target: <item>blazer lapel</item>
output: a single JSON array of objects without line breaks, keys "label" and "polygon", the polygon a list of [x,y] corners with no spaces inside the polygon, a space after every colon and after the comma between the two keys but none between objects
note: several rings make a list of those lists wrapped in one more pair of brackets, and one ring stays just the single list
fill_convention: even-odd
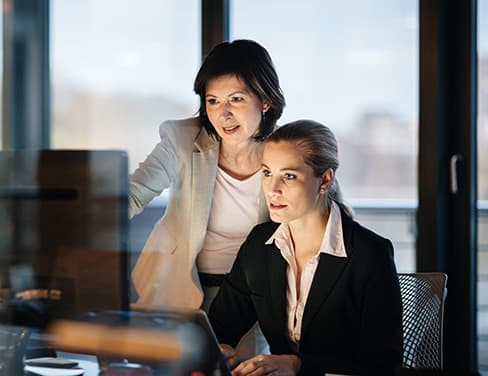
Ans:
[{"label": "blazer lapel", "polygon": [[348,261],[348,258],[334,256],[332,255],[323,253],[320,257],[305,307],[302,322],[302,334],[305,333],[313,318],[321,306],[327,299],[334,287],[336,282],[342,273]]},{"label": "blazer lapel", "polygon": [[348,258],[339,257],[325,253],[320,254],[319,263],[316,270],[305,307],[302,322],[302,335],[305,333],[319,309],[326,301],[344,270],[353,252],[352,241],[352,233],[353,221],[341,209],[341,217],[343,232],[344,243]]},{"label": "blazer lapel", "polygon": [[271,302],[267,303],[271,305],[275,324],[281,334],[282,333],[286,332],[286,305],[287,277],[286,273],[287,269],[287,264],[277,247],[273,244],[265,246],[271,248],[266,252],[268,256],[268,271],[270,294]]},{"label": "blazer lapel", "polygon": [[[194,252],[202,248],[205,237],[212,200],[216,177],[219,152],[219,143],[208,135],[203,128],[202,128],[194,143],[196,149],[193,153],[192,158],[192,198],[191,232],[190,241],[190,252]],[[197,240],[203,244],[196,244]]]}]

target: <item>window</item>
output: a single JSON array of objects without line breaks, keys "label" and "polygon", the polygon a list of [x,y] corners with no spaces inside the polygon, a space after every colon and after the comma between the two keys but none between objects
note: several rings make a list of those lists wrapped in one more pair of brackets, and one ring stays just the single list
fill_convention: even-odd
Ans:
[{"label": "window", "polygon": [[344,2],[315,0],[302,3],[276,0],[263,2],[256,0],[231,2],[231,39],[244,38],[255,39],[268,49],[276,66],[287,102],[281,123],[302,118],[310,118],[327,124],[335,133],[339,142],[339,155],[341,163],[338,173],[346,199],[355,207],[357,218],[366,225],[390,238],[394,243],[397,266],[400,271],[413,271],[415,267],[415,212],[417,196],[418,63],[418,1],[352,0]]},{"label": "window", "polygon": [[486,147],[488,144],[488,3],[479,0],[478,5],[478,125],[478,143],[477,147],[478,153],[478,353],[479,371],[484,375],[488,375],[488,235],[488,148]]},{"label": "window", "polygon": [[52,102],[53,113],[52,148],[126,149],[129,154],[129,168],[132,172],[159,141],[158,126],[164,120],[192,116],[198,109],[198,98],[193,92],[193,80],[200,63],[200,9],[198,0],[144,0],[136,2],[125,0],[84,1],[70,0],[53,0],[51,19]]},{"label": "window", "polygon": [[[0,90],[0,150],[3,149],[3,110],[2,112],[3,106],[3,90]],[[0,43],[0,72],[3,72],[3,37]],[[0,17],[0,30],[3,30],[3,17]],[[1,74],[0,77],[0,87],[3,87],[3,74]]]}]

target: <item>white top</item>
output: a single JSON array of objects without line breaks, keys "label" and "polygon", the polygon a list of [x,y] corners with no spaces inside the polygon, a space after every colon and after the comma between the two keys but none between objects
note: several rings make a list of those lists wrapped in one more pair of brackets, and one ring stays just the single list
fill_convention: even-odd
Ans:
[{"label": "white top", "polygon": [[[129,199],[131,215],[139,214],[148,203],[164,189],[169,188],[166,208],[163,217],[156,221],[132,272],[132,280],[138,295],[138,301],[130,307],[145,310],[184,309],[196,309],[201,307],[204,293],[199,279],[196,261],[198,254],[202,249],[207,231],[209,215],[214,192],[219,156],[220,142],[203,130],[198,118],[164,122],[159,130],[161,140],[147,158],[131,176]],[[269,214],[264,194],[260,192],[260,202],[257,221],[261,223],[269,220]]]},{"label": "white top", "polygon": [[320,257],[320,253],[327,253],[337,257],[347,257],[343,238],[341,214],[338,205],[334,202],[332,202],[330,213],[321,245],[316,255],[311,258],[305,265],[302,271],[299,290],[297,292],[297,266],[295,256],[295,252],[288,225],[282,223],[273,234],[265,243],[270,244],[274,241],[276,246],[280,251],[283,257],[288,262],[287,275],[287,311],[288,333],[290,338],[294,343],[298,344],[300,340],[303,314],[308,295],[310,290],[315,272],[317,268]]},{"label": "white top", "polygon": [[204,245],[196,260],[199,272],[214,274],[224,274],[230,271],[238,251],[250,231],[258,222],[258,211],[260,196],[262,174],[260,170],[250,177],[244,180],[239,180],[232,177],[219,167],[217,171],[217,175]]}]

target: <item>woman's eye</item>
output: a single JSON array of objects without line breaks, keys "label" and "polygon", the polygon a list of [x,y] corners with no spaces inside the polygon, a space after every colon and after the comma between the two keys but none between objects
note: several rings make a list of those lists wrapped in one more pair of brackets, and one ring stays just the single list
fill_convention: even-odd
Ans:
[{"label": "woman's eye", "polygon": [[295,180],[297,176],[293,174],[288,173],[287,172],[284,176],[286,180]]},{"label": "woman's eye", "polygon": [[242,101],[245,99],[242,97],[234,96],[236,97],[231,97],[231,101],[233,102],[237,102],[237,103]]},{"label": "woman's eye", "polygon": [[208,104],[213,105],[217,103],[217,100],[214,98],[208,98],[207,101]]},{"label": "woman's eye", "polygon": [[269,170],[265,169],[263,169],[262,172],[265,177],[269,177],[271,176],[271,172]]}]

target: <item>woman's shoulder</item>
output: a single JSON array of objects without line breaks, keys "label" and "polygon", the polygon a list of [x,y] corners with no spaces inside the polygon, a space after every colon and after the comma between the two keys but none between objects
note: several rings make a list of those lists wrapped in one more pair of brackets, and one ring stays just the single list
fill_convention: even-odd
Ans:
[{"label": "woman's shoulder", "polygon": [[379,273],[383,276],[385,272],[396,274],[396,268],[394,258],[394,250],[392,242],[387,238],[355,221],[354,220],[353,225],[351,244],[352,244],[351,251],[352,251],[351,264],[355,266],[359,274],[368,278]]},{"label": "woman's shoulder", "polygon": [[240,250],[239,254],[239,258],[243,264],[250,265],[255,265],[251,268],[255,269],[257,264],[263,264],[263,257],[266,252],[270,251],[269,247],[266,243],[272,236],[279,224],[270,221],[255,226],[250,232]]},{"label": "woman's shoulder", "polygon": [[261,242],[266,242],[273,234],[276,230],[280,224],[270,221],[256,225],[249,234],[248,239],[250,241],[257,242],[257,241]]},{"label": "woman's shoulder", "polygon": [[365,226],[341,209],[341,220],[344,238],[346,246],[351,246],[354,248],[365,246],[374,246],[391,244],[390,240],[385,237],[384,236]]},{"label": "woman's shoulder", "polygon": [[161,136],[186,136],[194,139],[201,129],[202,128],[199,121],[199,117],[194,117],[190,118],[175,120],[167,120],[162,123],[159,127],[159,132]]},{"label": "woman's shoulder", "polygon": [[356,221],[354,221],[354,225],[356,236],[360,238],[360,239],[369,240],[373,242],[381,242],[379,243],[389,242],[389,239],[375,231]]},{"label": "woman's shoulder", "polygon": [[393,256],[393,247],[392,243],[389,239],[378,233],[368,228],[356,221],[353,221],[353,247],[356,249],[362,249],[364,254],[365,252],[377,254],[375,255],[380,256],[381,254],[389,256]]},{"label": "woman's shoulder", "polygon": [[167,120],[160,125],[159,131],[161,140],[168,140],[174,147],[185,150],[192,150],[195,146],[200,150],[205,150],[214,148],[220,144],[216,139],[209,135],[201,124],[199,118],[195,117],[179,120]]}]

